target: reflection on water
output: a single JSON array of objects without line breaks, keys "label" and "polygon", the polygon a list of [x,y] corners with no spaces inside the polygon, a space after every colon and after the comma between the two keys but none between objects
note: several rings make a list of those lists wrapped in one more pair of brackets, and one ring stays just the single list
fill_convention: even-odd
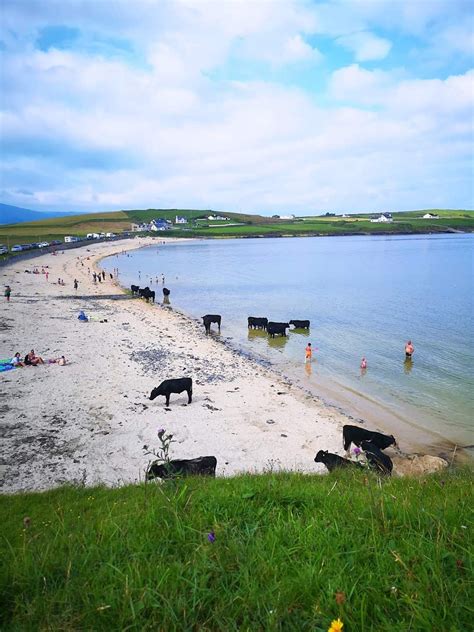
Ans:
[{"label": "reflection on water", "polygon": [[361,378],[365,376],[367,372],[367,368],[360,368],[360,374]]},{"label": "reflection on water", "polygon": [[410,374],[412,370],[413,366],[413,361],[411,358],[407,358],[404,362],[404,370],[405,374]]},{"label": "reflection on water", "polygon": [[305,337],[309,337],[310,333],[309,329],[290,329],[292,335],[295,334]]},{"label": "reflection on water", "polygon": [[164,295],[163,300],[163,304],[165,305],[169,305],[170,303],[170,299],[168,295]]},{"label": "reflection on water", "polygon": [[312,363],[310,362],[306,362],[305,365],[305,371],[308,377],[310,377],[312,374]]},{"label": "reflection on water", "polygon": [[270,336],[268,336],[268,346],[274,349],[281,349],[285,347],[289,340],[288,336],[276,336],[273,338]]},{"label": "reflection on water", "polygon": [[259,338],[266,338],[268,335],[266,331],[262,329],[248,329],[248,340],[250,341]]}]

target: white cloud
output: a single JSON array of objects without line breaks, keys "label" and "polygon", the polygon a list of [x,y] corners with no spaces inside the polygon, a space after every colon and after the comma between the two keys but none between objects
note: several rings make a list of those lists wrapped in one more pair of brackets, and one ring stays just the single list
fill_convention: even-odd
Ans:
[{"label": "white cloud", "polygon": [[376,36],[372,33],[365,31],[362,31],[341,37],[335,41],[354,53],[356,61],[368,61],[384,59],[388,54],[392,46],[391,42],[387,40]]}]

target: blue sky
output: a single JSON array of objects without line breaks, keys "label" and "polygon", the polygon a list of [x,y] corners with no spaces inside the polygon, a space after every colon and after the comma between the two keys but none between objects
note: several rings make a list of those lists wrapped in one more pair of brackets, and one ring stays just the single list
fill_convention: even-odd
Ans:
[{"label": "blue sky", "polygon": [[89,211],[158,207],[205,208],[266,213],[285,211],[305,215],[329,211],[398,210],[421,208],[474,208],[473,177],[473,3],[461,0],[342,0],[314,1],[272,0],[206,2],[202,0],[103,0],[87,3],[80,0],[3,0],[0,33],[1,79],[1,202],[42,210]]}]

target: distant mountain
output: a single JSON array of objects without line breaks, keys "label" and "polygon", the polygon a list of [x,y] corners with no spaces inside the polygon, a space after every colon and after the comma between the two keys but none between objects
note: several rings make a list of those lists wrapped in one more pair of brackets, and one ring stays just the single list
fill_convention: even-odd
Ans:
[{"label": "distant mountain", "polygon": [[41,212],[22,208],[6,204],[0,203],[0,224],[11,224],[41,220],[49,218],[72,215],[75,213],[67,212]]}]

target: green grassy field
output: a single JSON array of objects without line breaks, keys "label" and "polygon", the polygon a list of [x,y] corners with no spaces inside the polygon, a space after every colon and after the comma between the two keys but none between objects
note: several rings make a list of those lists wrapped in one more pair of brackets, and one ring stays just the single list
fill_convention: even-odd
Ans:
[{"label": "green grassy field", "polygon": [[[197,210],[167,209],[163,210],[147,209],[82,215],[48,219],[41,221],[9,225],[0,225],[0,243],[10,246],[18,244],[59,239],[63,241],[66,235],[84,236],[91,232],[111,232],[118,233],[129,230],[132,223],[144,222],[160,217],[174,221],[176,214],[188,217],[189,224],[165,232],[166,236],[185,237],[230,237],[332,235],[436,233],[457,231],[468,232],[474,231],[474,211],[430,210],[440,216],[438,220],[424,220],[419,217],[427,211],[416,211],[393,214],[394,222],[385,224],[369,222],[372,215],[366,214],[348,217],[308,217],[283,220],[257,215],[242,214],[225,212],[230,222],[195,221],[208,215],[211,211]],[[228,226],[233,223],[240,223],[236,226]]]},{"label": "green grassy field", "polygon": [[285,473],[215,479],[191,479],[117,488],[62,488],[42,494],[23,494],[0,497],[2,517],[0,629],[5,630],[51,630],[256,631],[327,631],[333,618],[344,622],[343,632],[457,632],[473,629],[473,479],[471,470],[458,470],[420,479],[396,479],[381,481],[369,472],[340,472],[325,477]]}]

